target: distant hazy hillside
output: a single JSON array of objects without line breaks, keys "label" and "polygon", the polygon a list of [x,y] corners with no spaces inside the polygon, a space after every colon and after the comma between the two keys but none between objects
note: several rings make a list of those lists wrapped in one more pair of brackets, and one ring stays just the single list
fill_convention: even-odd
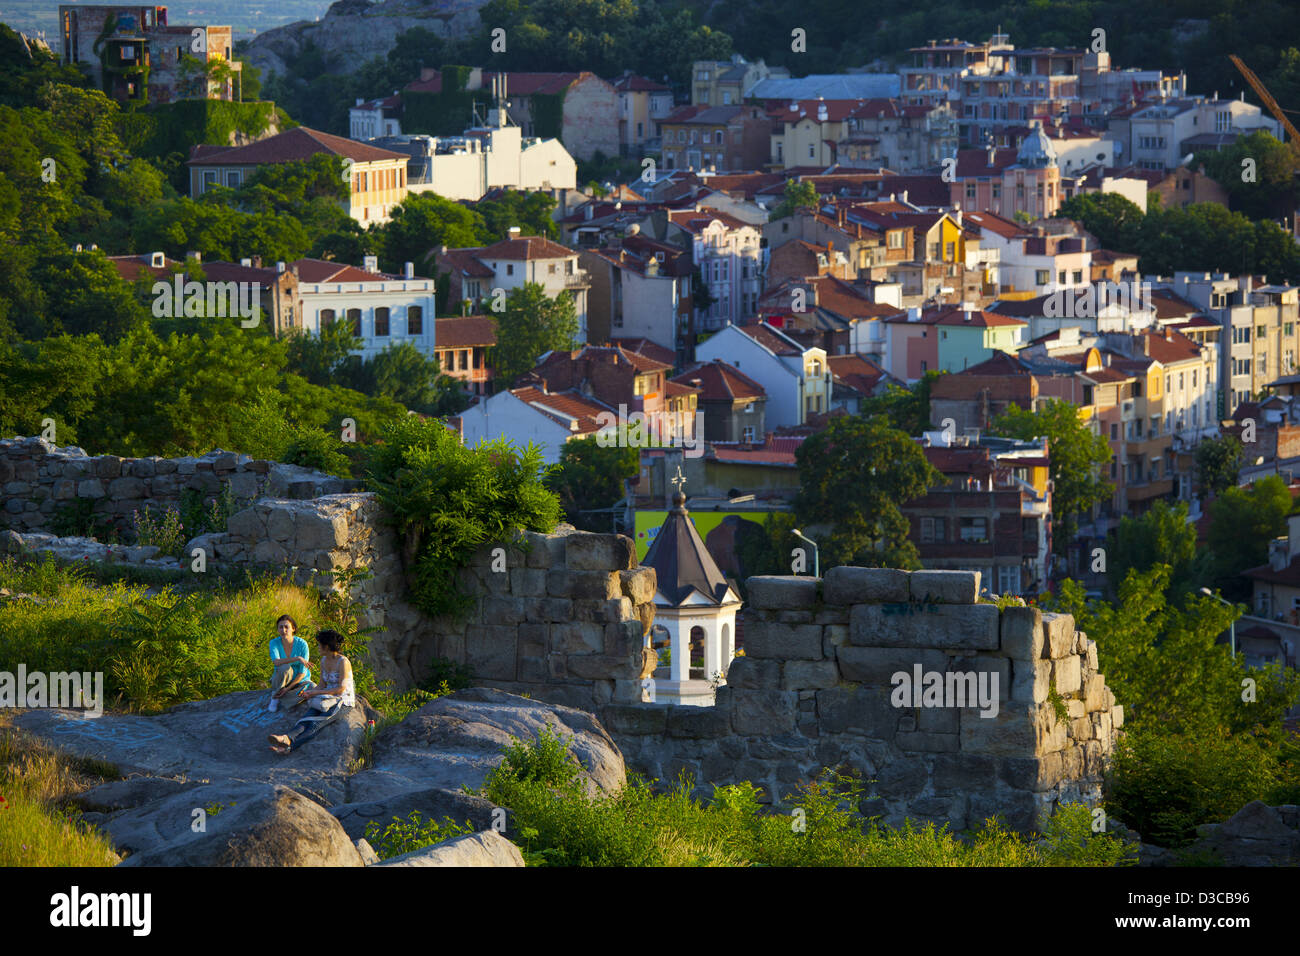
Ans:
[{"label": "distant hazy hillside", "polygon": [[[170,4],[163,0],[152,0],[168,6],[170,22],[222,25],[231,25],[234,29],[238,40],[294,21],[313,20],[324,13],[329,4],[328,0],[200,0],[196,2]],[[58,0],[7,0],[0,9],[0,20],[17,30],[31,34],[43,32],[47,43],[58,49]],[[124,0],[107,0],[120,3]]]}]

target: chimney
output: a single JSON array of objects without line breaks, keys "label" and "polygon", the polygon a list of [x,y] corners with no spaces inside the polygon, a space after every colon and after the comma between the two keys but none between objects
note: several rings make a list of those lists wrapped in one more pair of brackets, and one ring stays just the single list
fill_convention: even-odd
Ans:
[{"label": "chimney", "polygon": [[252,262],[251,258],[240,258],[240,265],[246,267],[252,267]]},{"label": "chimney", "polygon": [[156,268],[161,268],[165,266],[166,257],[164,252],[154,252],[151,256],[151,267]]},{"label": "chimney", "polygon": [[283,274],[286,270],[286,263],[283,261],[277,261],[276,266],[276,270],[277,274]]},{"label": "chimney", "polygon": [[521,228],[518,226],[512,226],[507,229],[508,234],[508,238],[512,240],[520,238],[521,234]]},{"label": "chimney", "polygon": [[251,264],[253,268],[262,268],[263,262],[261,255],[253,255],[251,258]]},{"label": "chimney", "polygon": [[198,251],[191,250],[186,253],[187,260],[193,260],[197,263],[201,263],[201,253]]},{"label": "chimney", "polygon": [[374,255],[367,255],[363,257],[363,269],[368,272],[378,272],[378,258]]},{"label": "chimney", "polygon": [[993,167],[995,162],[995,146],[991,141],[987,147],[986,153],[987,157],[987,164],[989,167]]},{"label": "chimney", "polygon": [[414,264],[410,261],[406,261],[404,264],[403,278],[408,279],[414,279]]}]

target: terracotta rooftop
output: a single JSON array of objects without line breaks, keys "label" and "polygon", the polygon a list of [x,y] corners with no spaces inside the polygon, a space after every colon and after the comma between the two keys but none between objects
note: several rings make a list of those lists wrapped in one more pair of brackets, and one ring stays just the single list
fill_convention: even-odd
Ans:
[{"label": "terracotta rooftop", "polygon": [[695,380],[699,380],[700,398],[706,401],[732,401],[766,399],[766,393],[762,386],[728,363],[716,360],[698,365],[675,377],[672,381],[694,387]]},{"label": "terracotta rooftop", "polygon": [[187,165],[195,166],[214,165],[263,165],[305,160],[322,153],[340,156],[359,162],[386,160],[409,160],[406,155],[304,127],[296,127],[259,141],[239,147],[195,146]]},{"label": "terracotta rooftop", "polygon": [[640,354],[658,362],[665,367],[670,368],[675,364],[676,358],[674,351],[645,338],[610,338],[610,345],[621,348],[625,352],[630,352]]},{"label": "terracotta rooftop", "polygon": [[737,330],[745,334],[777,355],[801,355],[805,351],[798,344],[768,324],[763,322],[753,323],[735,326]]},{"label": "terracotta rooftop", "polygon": [[[612,410],[603,404],[573,392],[549,393],[535,387],[530,386],[511,390],[511,394],[562,424],[568,424],[560,415],[568,415],[577,419],[578,427],[575,434],[583,435],[594,434],[601,426],[597,417]],[[557,416],[554,412],[562,413]]]},{"label": "terracotta rooftop", "polygon": [[435,319],[435,340],[437,349],[454,348],[487,347],[496,346],[496,320],[490,316],[480,315],[440,318]]},{"label": "terracotta rooftop", "polygon": [[544,237],[522,236],[517,238],[508,238],[485,247],[472,250],[480,259],[498,259],[523,260],[566,258],[576,256],[576,251]]}]

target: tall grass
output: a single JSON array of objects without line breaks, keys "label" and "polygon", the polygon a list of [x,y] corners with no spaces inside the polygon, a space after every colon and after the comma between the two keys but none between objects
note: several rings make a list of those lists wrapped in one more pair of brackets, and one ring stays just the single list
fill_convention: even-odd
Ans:
[{"label": "tall grass", "polygon": [[930,823],[889,829],[857,813],[865,789],[862,780],[829,771],[787,797],[790,812],[774,812],[759,803],[761,792],[750,783],[716,787],[708,801],[693,796],[693,780],[682,776],[667,794],[656,794],[650,783],[633,775],[620,793],[588,797],[577,764],[567,754],[568,742],[545,730],[533,741],[514,741],[502,763],[487,777],[481,794],[510,810],[514,836],[530,865],[605,866],[1109,866],[1131,864],[1131,853],[1113,836],[1091,833],[1092,813],[1086,806],[1061,807],[1040,838],[1024,838],[991,819],[974,833],[960,837]]},{"label": "tall grass", "polygon": [[10,727],[6,717],[0,716],[0,867],[21,866],[113,866],[119,861],[107,838],[82,822],[79,814],[67,805],[67,798],[102,781],[111,772],[90,762],[59,755]]}]

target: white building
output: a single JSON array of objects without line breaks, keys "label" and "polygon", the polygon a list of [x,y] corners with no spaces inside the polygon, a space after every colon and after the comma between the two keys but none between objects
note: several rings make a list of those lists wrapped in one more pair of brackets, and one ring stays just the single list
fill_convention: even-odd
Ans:
[{"label": "white building", "polygon": [[594,435],[604,423],[598,416],[614,411],[602,403],[572,392],[551,393],[531,386],[499,392],[463,412],[460,417],[462,439],[465,445],[472,447],[482,441],[491,441],[504,437],[521,449],[530,442],[538,445],[547,464],[558,463],[564,443],[570,439]]},{"label": "white building", "polygon": [[[1127,152],[1128,159],[1143,169],[1162,170],[1177,168],[1185,156],[1199,149],[1216,148],[1216,144],[1235,141],[1235,137],[1262,129],[1281,139],[1280,124],[1263,114],[1260,107],[1238,100],[1221,100],[1216,95],[1212,98],[1197,97],[1164,100],[1137,110],[1127,120],[1128,137]],[[1122,131],[1122,123],[1116,128]]]},{"label": "white building", "polygon": [[[656,568],[658,584],[654,599],[656,628],[666,630],[671,659],[667,667],[656,671],[652,682],[644,687],[642,699],[655,702],[708,706],[714,705],[714,687],[722,685],[735,653],[735,617],[742,603],[707,550],[685,507],[685,496],[679,491],[674,495],[673,506],[649,548],[643,566]],[[693,667],[692,649],[700,648],[700,667]]]},{"label": "white building", "polygon": [[402,277],[379,273],[375,257],[367,257],[364,268],[313,259],[300,259],[288,266],[298,277],[298,294],[303,330],[318,336],[322,327],[337,321],[347,321],[363,344],[359,352],[364,358],[371,358],[392,345],[410,343],[431,359],[435,355],[435,280],[415,276],[412,263],[407,263]]},{"label": "white building", "polygon": [[743,326],[729,325],[697,346],[696,359],[701,362],[724,361],[737,368],[764,388],[767,394],[766,423],[769,429],[804,424],[809,414],[829,411],[832,392],[832,378],[825,350],[818,347],[806,348],[765,321]]},{"label": "white building", "polygon": [[589,276],[578,264],[579,252],[543,237],[522,236],[518,227],[511,227],[508,238],[486,247],[470,247],[452,250],[442,246],[437,252],[438,271],[450,271],[450,302],[471,300],[473,313],[491,313],[500,289],[507,297],[510,291],[531,282],[541,285],[547,296],[553,298],[564,292],[572,294],[579,327],[577,342],[587,342]]}]

